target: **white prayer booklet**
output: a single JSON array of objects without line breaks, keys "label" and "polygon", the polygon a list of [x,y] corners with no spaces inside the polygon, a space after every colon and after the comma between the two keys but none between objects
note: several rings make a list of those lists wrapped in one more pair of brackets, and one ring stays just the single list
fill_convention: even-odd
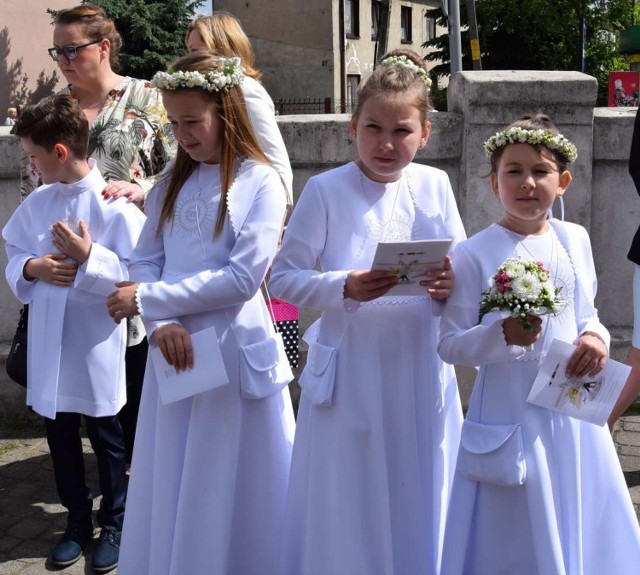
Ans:
[{"label": "white prayer booklet", "polygon": [[568,361],[576,346],[559,340],[554,339],[533,383],[527,402],[568,415],[572,417],[602,426],[606,423],[630,373],[631,367],[608,358],[603,370],[594,377],[570,378],[565,373]]},{"label": "white prayer booklet", "polygon": [[420,281],[427,279],[424,274],[428,270],[441,268],[443,264],[443,258],[447,254],[453,239],[440,239],[436,240],[421,240],[405,242],[385,243],[378,243],[371,270],[386,270],[398,276],[398,283],[384,295],[399,295],[422,296],[427,295],[426,288],[420,285]]},{"label": "white prayer booklet", "polygon": [[229,379],[224,365],[216,331],[213,326],[190,335],[194,354],[194,368],[184,371],[178,371],[167,363],[159,347],[152,343],[149,348],[159,388],[160,399],[164,405],[199,394],[205,391],[211,390],[229,383]]}]

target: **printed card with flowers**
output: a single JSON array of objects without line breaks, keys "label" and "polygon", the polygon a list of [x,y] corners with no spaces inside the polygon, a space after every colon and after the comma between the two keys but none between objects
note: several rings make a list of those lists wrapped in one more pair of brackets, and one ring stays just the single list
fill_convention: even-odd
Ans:
[{"label": "printed card with flowers", "polygon": [[561,311],[565,303],[561,297],[561,288],[554,287],[549,272],[541,262],[523,260],[519,258],[512,258],[506,260],[498,269],[492,280],[491,287],[482,293],[483,298],[480,304],[479,315],[479,323],[487,313],[498,311],[510,313],[511,317],[517,318],[522,326],[528,330],[532,329],[528,317],[549,314],[556,314]]},{"label": "printed card with flowers", "polygon": [[384,270],[398,276],[398,283],[387,292],[386,296],[427,296],[427,289],[419,284],[425,278],[425,273],[429,270],[442,268],[444,259],[452,243],[452,239],[436,239],[432,240],[419,240],[403,242],[378,243],[371,270]]},{"label": "printed card with flowers", "polygon": [[577,347],[561,340],[554,339],[540,367],[526,402],[602,426],[606,423],[628,377],[631,367],[616,361],[609,359],[600,373],[592,377],[573,378],[566,375],[566,369],[570,356]]}]

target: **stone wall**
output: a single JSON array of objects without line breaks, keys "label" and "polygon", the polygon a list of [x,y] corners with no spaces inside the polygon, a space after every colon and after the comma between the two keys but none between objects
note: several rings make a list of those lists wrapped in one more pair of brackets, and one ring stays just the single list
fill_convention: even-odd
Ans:
[{"label": "stone wall", "polygon": [[[431,114],[432,129],[428,146],[419,152],[416,161],[442,168],[449,174],[468,233],[478,232],[501,215],[500,205],[490,193],[488,179],[489,165],[480,146],[485,139],[524,112],[544,111],[552,117],[562,132],[578,146],[579,159],[572,167],[574,180],[565,198],[565,219],[580,223],[590,231],[599,282],[597,302],[602,318],[614,337],[613,356],[619,359],[625,355],[629,345],[632,320],[631,280],[634,268],[626,258],[628,247],[640,220],[640,202],[627,169],[627,164],[635,109],[595,109],[596,85],[594,78],[576,72],[463,72],[453,77],[449,94],[449,112]],[[285,116],[277,118],[294,168],[294,194],[297,199],[308,177],[355,159],[355,147],[349,135],[349,115],[319,115],[315,116]],[[18,175],[19,143],[5,128],[0,128],[0,227],[4,224],[19,202],[20,192]],[[0,362],[6,354],[7,346],[17,323],[19,305],[4,282],[0,282]],[[3,368],[0,372],[0,417],[18,410],[22,392],[7,381]],[[460,370],[464,396],[472,379],[470,370]],[[301,332],[317,316],[313,312],[302,311]],[[6,266],[5,250],[0,250],[0,266]]]}]

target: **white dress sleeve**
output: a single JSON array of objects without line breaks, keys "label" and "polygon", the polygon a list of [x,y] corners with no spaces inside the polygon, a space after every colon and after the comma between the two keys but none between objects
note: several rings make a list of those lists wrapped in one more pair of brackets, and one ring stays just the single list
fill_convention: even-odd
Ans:
[{"label": "white dress sleeve", "polygon": [[[307,184],[297,203],[284,235],[282,246],[274,261],[270,281],[272,295],[299,306],[325,310],[344,310],[346,303],[343,296],[345,281],[350,270],[318,271],[316,265],[324,250],[328,231],[327,209],[320,195],[316,181],[312,178]],[[345,250],[351,249],[345,245]]]},{"label": "white dress sleeve", "polygon": [[250,120],[261,147],[267,157],[282,179],[287,193],[288,203],[292,205],[292,188],[293,176],[287,151],[275,117],[274,105],[269,95],[261,84],[253,78],[246,77],[242,84],[242,90]]},{"label": "white dress sleeve", "polygon": [[[137,295],[144,322],[159,320],[223,308],[243,303],[254,297],[270,265],[277,246],[285,210],[285,201],[275,172],[270,171],[269,175],[256,182],[257,189],[247,216],[237,233],[235,243],[230,252],[227,265],[219,269],[206,269],[171,283],[161,280],[150,283],[146,280],[139,286]],[[136,250],[136,261],[131,269],[131,278],[137,280],[144,274],[153,274],[161,270],[164,257],[157,242],[162,238],[154,240],[150,237],[156,229],[145,229],[140,245]]]}]

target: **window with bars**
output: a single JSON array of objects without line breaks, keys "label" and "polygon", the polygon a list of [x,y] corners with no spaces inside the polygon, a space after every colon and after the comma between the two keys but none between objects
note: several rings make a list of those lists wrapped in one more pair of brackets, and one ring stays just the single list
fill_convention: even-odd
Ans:
[{"label": "window with bars", "polygon": [[348,111],[352,111],[355,109],[355,105],[357,97],[357,89],[360,82],[360,75],[354,74],[348,74],[346,78],[346,97],[347,101]]}]

